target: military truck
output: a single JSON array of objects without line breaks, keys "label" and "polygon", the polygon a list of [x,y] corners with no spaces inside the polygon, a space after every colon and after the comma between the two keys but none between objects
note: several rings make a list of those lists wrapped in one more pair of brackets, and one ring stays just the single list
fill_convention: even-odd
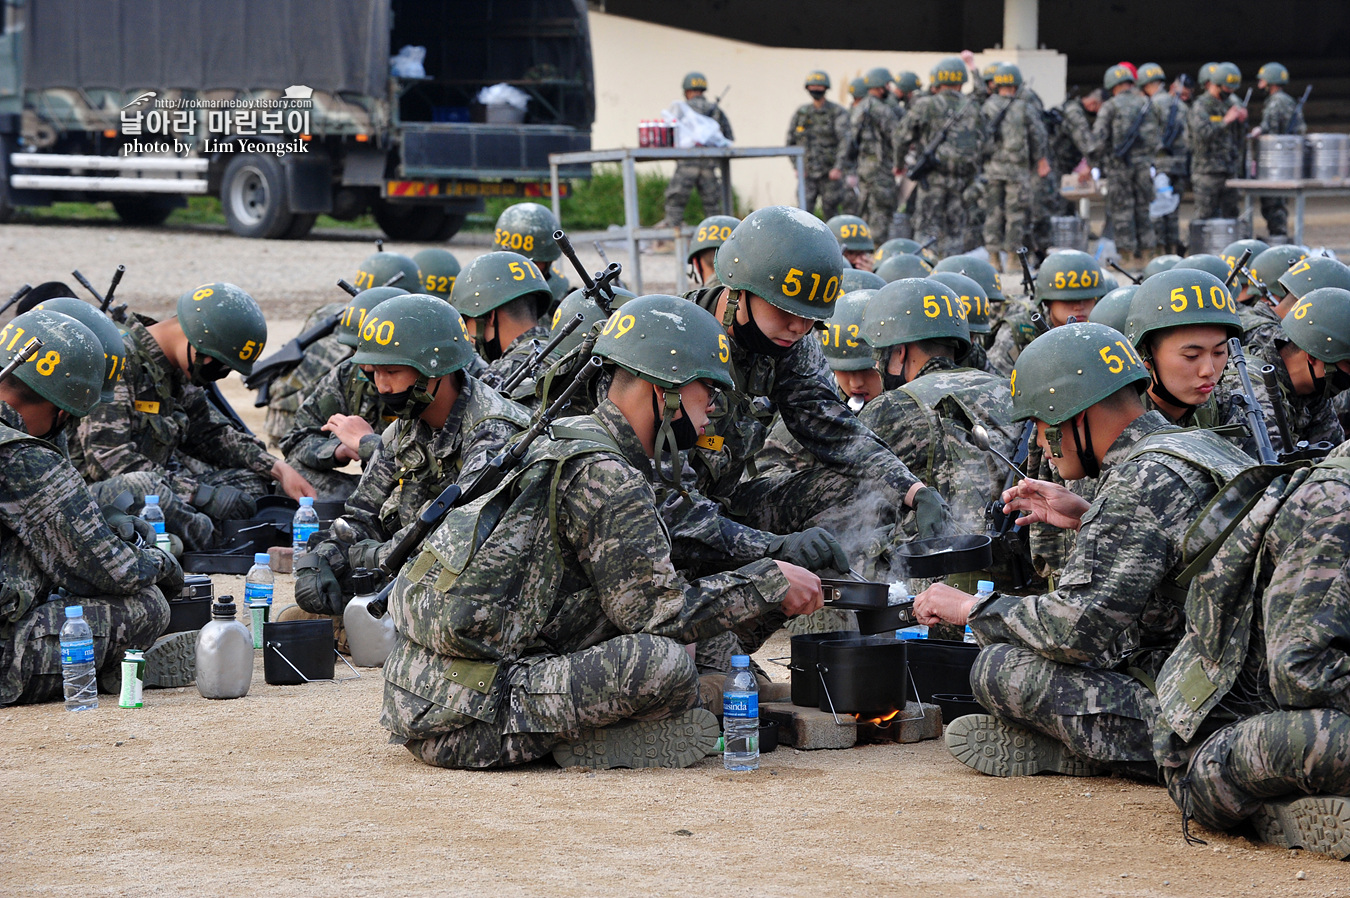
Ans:
[{"label": "military truck", "polygon": [[[585,0],[94,0],[2,0],[5,16],[0,42],[0,221],[11,220],[17,208],[61,201],[110,201],[122,221],[157,225],[194,193],[218,196],[231,231],[244,237],[299,238],[308,233],[320,213],[348,221],[369,211],[389,237],[409,241],[447,240],[489,196],[548,196],[548,153],[588,150],[596,102]],[[478,103],[480,89],[505,82],[528,95],[527,109]],[[391,58],[406,46],[425,47],[424,76],[391,76]],[[564,170],[566,178],[587,177],[588,167]]]}]

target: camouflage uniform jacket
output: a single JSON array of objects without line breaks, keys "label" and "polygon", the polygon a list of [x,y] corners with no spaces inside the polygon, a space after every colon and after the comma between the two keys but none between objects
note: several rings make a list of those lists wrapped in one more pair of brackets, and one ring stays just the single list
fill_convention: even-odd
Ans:
[{"label": "camouflage uniform jacket", "polygon": [[549,326],[537,324],[521,334],[506,348],[501,357],[490,363],[480,379],[495,391],[527,363],[534,350],[532,341],[537,340],[545,344],[550,336]]},{"label": "camouflage uniform jacket", "polygon": [[[0,404],[0,633],[61,586],[74,596],[129,596],[158,582],[177,565],[155,547],[137,548],[122,540],[107,526],[96,502],[66,459],[49,444],[24,432],[22,418],[9,405]],[[18,670],[0,668],[0,703],[12,702],[18,693],[7,677]]]},{"label": "camouflage uniform jacket", "polygon": [[982,131],[979,100],[951,90],[945,90],[918,98],[897,128],[895,135],[895,167],[904,167],[904,158],[911,145],[917,144],[920,150],[927,147],[947,120],[959,109],[961,113],[935,152],[938,165],[936,171],[959,178],[973,177],[976,173]]},{"label": "camouflage uniform jacket", "polygon": [[1230,107],[1225,99],[1214,97],[1206,92],[1194,99],[1188,121],[1193,173],[1236,176],[1238,169],[1238,154],[1231,127],[1222,121]]},{"label": "camouflage uniform jacket", "polygon": [[335,452],[341,443],[334,435],[321,429],[334,414],[360,416],[376,431],[362,438],[359,444],[360,463],[366,465],[381,443],[380,431],[396,419],[386,416],[375,385],[349,359],[342,362],[315,385],[296,412],[293,430],[279,442],[287,460],[315,470],[331,470],[344,466],[346,461],[335,458]]},{"label": "camouflage uniform jacket", "polygon": [[1159,142],[1154,164],[1158,170],[1171,176],[1184,175],[1188,169],[1187,159],[1189,143],[1188,122],[1189,111],[1185,103],[1165,90],[1160,90],[1152,96],[1152,106],[1158,126]]},{"label": "camouflage uniform jacket", "polygon": [[847,137],[846,131],[849,120],[849,111],[831,101],[826,101],[823,107],[818,108],[812,103],[804,104],[796,110],[789,125],[785,146],[803,146],[805,151],[804,163],[806,175],[812,178],[824,177],[834,167],[840,146]]},{"label": "camouflage uniform jacket", "polygon": [[835,167],[846,172],[854,172],[863,177],[883,172],[888,174],[895,158],[894,132],[897,124],[892,110],[882,101],[869,95],[849,111],[845,130],[840,139]]},{"label": "camouflage uniform jacket", "polygon": [[[1099,145],[1102,164],[1106,169],[1120,169],[1151,164],[1160,147],[1160,131],[1156,115],[1152,111],[1150,98],[1131,88],[1113,96],[1103,103],[1094,125],[1094,136]],[[1117,157],[1116,152],[1124,144],[1126,136],[1137,120],[1140,124],[1135,141],[1124,159]]]},{"label": "camouflage uniform jacket", "polygon": [[1282,90],[1269,96],[1263,106],[1260,127],[1263,134],[1272,135],[1282,135],[1289,133],[1303,135],[1307,133],[1306,122],[1301,112],[1292,132],[1287,131],[1288,127],[1297,107],[1297,103],[1286,91]]},{"label": "camouflage uniform jacket", "polygon": [[[424,507],[452,483],[470,481],[511,439],[528,426],[529,414],[481,382],[467,375],[443,427],[435,431],[422,419],[396,421],[385,430],[382,443],[365,467],[359,483],[345,505],[344,516],[363,538],[387,542],[416,520]],[[346,562],[329,556],[335,572],[341,575]]]},{"label": "camouflage uniform jacket", "polygon": [[[995,596],[978,603],[970,614],[969,624],[980,644],[1015,643],[1056,662],[1108,669],[1149,663],[1131,656],[1152,649],[1170,650],[1182,636],[1184,598],[1170,582],[1182,569],[1182,544],[1188,529],[1221,485],[1252,464],[1252,460],[1223,440],[1205,431],[1176,432],[1157,412],[1148,412],[1127,426],[1105,455],[1098,488],[1089,509],[1083,514],[1074,549],[1053,592],[1039,596]],[[1163,658],[1151,659],[1154,673]]]},{"label": "camouflage uniform jacket", "polygon": [[[1007,97],[995,95],[985,101],[982,111],[984,146],[982,154],[986,159],[984,171],[990,178],[1015,179],[1026,177],[1038,160],[1048,156],[1048,140],[1042,116],[1033,103],[1021,97]],[[993,127],[1001,113],[1003,117],[995,134]],[[1003,110],[1011,103],[1012,107],[1004,114]]]},{"label": "camouflage uniform jacket", "polygon": [[1083,159],[1095,160],[1099,150],[1099,144],[1094,132],[1092,119],[1078,98],[1070,98],[1060,108],[1064,118],[1052,140],[1053,164],[1059,173],[1070,173]]},{"label": "camouflage uniform jacket", "polygon": [[1289,341],[1282,328],[1263,328],[1255,329],[1252,335],[1253,341],[1247,353],[1249,369],[1255,391],[1265,407],[1267,420],[1272,436],[1272,443],[1278,452],[1286,449],[1275,425],[1271,404],[1277,397],[1269,396],[1262,378],[1256,374],[1262,359],[1274,366],[1290,430],[1295,441],[1328,442],[1338,446],[1346,437],[1331,397],[1325,392],[1302,396],[1295,391],[1286,366],[1279,352],[1279,345]]},{"label": "camouflage uniform jacket", "polygon": [[72,457],[84,479],[93,483],[120,474],[151,470],[167,478],[179,498],[190,503],[197,489],[197,481],[183,471],[169,471],[171,456],[177,451],[220,469],[243,468],[269,478],[276,460],[256,437],[237,429],[212,406],[203,390],[191,384],[185,374],[170,362],[146,328],[147,319],[139,317],[128,322],[126,339],[127,351],[123,378],[116,386],[113,402],[98,404],[80,424],[77,442],[71,446]]},{"label": "camouflage uniform jacket", "polygon": [[987,355],[989,364],[1000,374],[1010,375],[1019,355],[1041,332],[1030,318],[1038,309],[1025,299],[1010,299],[1004,301],[1000,320],[994,324],[993,340]]},{"label": "camouflage uniform jacket", "polygon": [[[563,419],[554,428],[559,439],[540,438],[499,490],[450,514],[398,580],[389,605],[398,635],[385,669],[386,691],[381,723],[398,737],[420,738],[480,720],[493,722],[514,676],[528,675],[530,660],[582,651],[623,633],[647,633],[687,643],[713,636],[779,606],[789,587],[773,560],[761,560],[740,569],[691,582],[676,571],[651,484],[651,463],[620,410],[603,400],[593,417]],[[564,682],[530,692],[560,694],[560,701],[571,702],[570,683]]]},{"label": "camouflage uniform jacket", "polygon": [[[265,430],[278,445],[291,428],[293,416],[310,390],[339,363],[354,354],[354,348],[340,343],[335,334],[330,334],[310,344],[305,350],[302,360],[290,371],[276,378],[270,386]],[[307,316],[301,328],[301,334],[327,318],[344,310],[347,304],[339,302],[324,305]]]},{"label": "camouflage uniform jacket", "polygon": [[714,119],[718,124],[723,135],[729,140],[734,140],[732,128],[724,112],[719,105],[715,106],[713,102],[705,97],[701,95],[685,101],[693,111]]}]

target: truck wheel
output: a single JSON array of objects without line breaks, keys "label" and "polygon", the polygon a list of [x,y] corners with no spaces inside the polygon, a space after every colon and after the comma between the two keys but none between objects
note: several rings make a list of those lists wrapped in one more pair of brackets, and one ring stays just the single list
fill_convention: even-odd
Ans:
[{"label": "truck wheel", "polygon": [[302,239],[311,231],[318,217],[317,213],[305,213],[307,214],[295,213],[293,219],[292,224],[283,237],[286,239]]},{"label": "truck wheel", "polygon": [[467,214],[446,212],[441,222],[429,239],[434,242],[443,242],[448,240],[458,233],[463,226],[467,218]]},{"label": "truck wheel", "polygon": [[384,201],[377,201],[372,212],[377,223],[388,237],[396,241],[430,242],[442,224],[442,218],[445,214],[440,208],[433,206],[388,203]]},{"label": "truck wheel", "polygon": [[222,208],[229,227],[233,233],[243,237],[276,239],[285,236],[292,227],[295,217],[286,204],[284,172],[281,163],[271,156],[259,154],[242,154],[233,159],[226,167],[221,183],[221,196]]},{"label": "truck wheel", "polygon": [[169,216],[175,207],[174,203],[160,197],[125,197],[112,200],[112,206],[123,223],[136,226],[156,226],[162,224]]}]

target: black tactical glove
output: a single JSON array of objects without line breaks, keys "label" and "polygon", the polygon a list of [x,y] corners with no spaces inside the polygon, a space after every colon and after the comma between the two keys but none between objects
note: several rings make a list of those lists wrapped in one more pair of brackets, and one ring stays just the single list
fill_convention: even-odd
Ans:
[{"label": "black tactical glove", "polygon": [[774,559],[789,562],[811,570],[829,567],[841,572],[848,571],[851,565],[847,555],[836,538],[825,528],[813,527],[800,532],[777,537],[770,543],[769,554]]},{"label": "black tactical glove", "polygon": [[138,533],[145,544],[154,545],[156,537],[153,525],[143,519],[129,514],[113,506],[102,506],[101,511],[107,525],[125,542],[135,542]]},{"label": "black tactical glove", "polygon": [[[183,590],[184,582],[184,574],[178,561],[171,553],[158,549],[149,549],[165,559],[163,566],[163,572],[156,585],[161,591],[166,599],[171,601],[179,599]],[[153,546],[153,537],[151,542]]]},{"label": "black tactical glove", "polygon": [[315,553],[305,553],[296,557],[294,563],[294,595],[296,603],[305,611],[316,614],[334,615],[341,614],[345,605],[341,587],[328,562],[321,556]]},{"label": "black tactical glove", "polygon": [[947,503],[937,491],[929,487],[923,487],[915,495],[912,502],[919,538],[923,539],[941,536],[947,533],[950,525],[950,514]]},{"label": "black tactical glove", "polygon": [[213,486],[208,484],[199,484],[191,504],[216,521],[237,520],[247,520],[256,513],[256,501],[239,489],[226,485]]},{"label": "black tactical glove", "polygon": [[380,551],[386,544],[378,540],[366,539],[355,543],[348,548],[347,555],[350,566],[353,571],[360,568],[364,568],[371,571],[378,570],[380,561]]}]

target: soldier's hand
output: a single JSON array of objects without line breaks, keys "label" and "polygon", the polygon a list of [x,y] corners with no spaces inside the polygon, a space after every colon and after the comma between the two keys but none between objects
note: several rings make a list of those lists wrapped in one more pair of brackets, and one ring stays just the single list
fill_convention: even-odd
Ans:
[{"label": "soldier's hand", "polygon": [[134,542],[138,532],[142,534],[142,539],[146,541],[145,528],[149,530],[148,542],[153,545],[155,538],[153,526],[148,523],[113,506],[103,506],[100,510],[107,524],[119,538],[126,542]]},{"label": "soldier's hand", "polygon": [[846,176],[845,181],[846,185],[851,189],[856,189],[859,184],[859,176],[855,174],[850,174]]},{"label": "soldier's hand", "polygon": [[930,538],[944,535],[948,531],[950,524],[950,513],[946,502],[936,490],[929,487],[922,487],[911,497],[911,505],[914,510],[919,538]]},{"label": "soldier's hand", "polygon": [[770,557],[812,570],[829,567],[841,572],[849,569],[850,563],[847,555],[836,538],[826,528],[814,527],[800,532],[776,537],[770,545]]},{"label": "soldier's hand", "polygon": [[317,493],[315,489],[303,476],[286,462],[279,460],[273,465],[272,475],[287,496],[297,500],[303,497],[317,498]]},{"label": "soldier's hand", "polygon": [[960,57],[967,68],[973,68],[974,66],[975,58],[973,52],[967,49],[960,52]]},{"label": "soldier's hand", "polygon": [[1020,481],[1002,494],[1005,514],[1020,512],[1021,516],[1016,519],[1015,524],[1045,523],[1058,528],[1077,530],[1081,524],[1081,517],[1089,507],[1089,503],[1063,486],[1051,482],[1028,478]]},{"label": "soldier's hand", "polygon": [[330,416],[328,420],[320,429],[334,435],[344,447],[353,453],[352,458],[356,458],[362,437],[374,433],[372,426],[362,416],[335,414]]},{"label": "soldier's hand", "polygon": [[251,518],[256,512],[256,502],[249,495],[238,489],[227,485],[214,486],[209,484],[200,484],[193,498],[192,504],[214,520],[222,521],[229,520],[245,520]]},{"label": "soldier's hand", "polygon": [[836,181],[842,179],[843,175],[842,171],[838,168],[834,168],[829,171],[828,176],[830,180],[834,180]]},{"label": "soldier's hand", "polygon": [[944,622],[961,626],[965,626],[974,603],[974,597],[943,583],[935,583],[915,597],[914,608],[915,619],[920,623],[929,626]]},{"label": "soldier's hand", "polygon": [[152,548],[147,550],[162,557],[162,573],[156,584],[168,601],[179,599],[184,585],[184,575],[178,560],[173,554],[159,549]]},{"label": "soldier's hand", "polygon": [[1051,169],[1049,162],[1046,158],[1043,157],[1037,161],[1037,173],[1038,177],[1043,178],[1047,177],[1050,173]]},{"label": "soldier's hand", "polygon": [[322,556],[309,551],[297,557],[294,563],[294,594],[296,602],[303,610],[311,613],[333,615],[342,613],[345,604],[340,584],[328,563]]},{"label": "soldier's hand", "polygon": [[364,568],[372,571],[379,568],[380,560],[380,550],[385,547],[385,543],[374,539],[365,539],[357,542],[350,546],[347,551],[348,561],[351,569]]},{"label": "soldier's hand", "polygon": [[813,613],[823,607],[824,598],[819,577],[810,571],[791,563],[779,560],[775,562],[790,586],[781,604],[781,609],[789,616]]}]

